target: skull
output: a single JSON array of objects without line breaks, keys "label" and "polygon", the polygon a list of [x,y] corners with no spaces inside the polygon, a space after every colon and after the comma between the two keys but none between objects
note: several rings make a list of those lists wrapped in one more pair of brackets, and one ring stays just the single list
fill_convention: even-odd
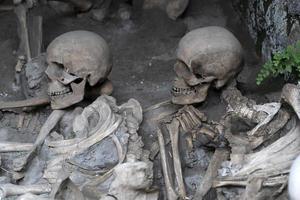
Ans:
[{"label": "skull", "polygon": [[48,95],[50,96],[52,109],[60,109],[68,107],[79,102],[84,98],[86,81],[91,86],[103,83],[107,78],[112,68],[112,65],[110,53],[108,45],[104,39],[95,33],[87,31],[72,31],[63,34],[54,39],[49,45],[47,49],[47,60],[48,66],[46,70],[46,73],[49,79],[48,90]]},{"label": "skull", "polygon": [[172,91],[172,102],[176,104],[181,104],[183,105],[203,102],[206,98],[209,87],[213,84],[218,89],[225,85],[229,79],[239,72],[243,57],[243,53],[241,45],[232,33],[221,27],[211,26],[193,30],[185,35],[180,41],[177,51],[177,61],[174,66],[174,70],[176,74]]}]

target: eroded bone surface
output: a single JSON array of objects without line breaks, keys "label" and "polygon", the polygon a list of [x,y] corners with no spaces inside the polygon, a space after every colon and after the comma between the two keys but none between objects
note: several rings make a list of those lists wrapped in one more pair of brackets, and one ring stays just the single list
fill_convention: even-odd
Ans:
[{"label": "eroded bone surface", "polygon": [[203,102],[206,98],[208,89],[212,83],[216,88],[220,88],[223,86],[234,76],[235,76],[240,69],[243,58],[243,53],[241,45],[232,33],[221,27],[212,26],[210,27],[198,28],[186,34],[180,41],[177,50],[177,61],[174,67],[176,73],[176,77],[174,81],[174,86],[172,90],[173,97],[172,102],[176,104],[190,104]]}]

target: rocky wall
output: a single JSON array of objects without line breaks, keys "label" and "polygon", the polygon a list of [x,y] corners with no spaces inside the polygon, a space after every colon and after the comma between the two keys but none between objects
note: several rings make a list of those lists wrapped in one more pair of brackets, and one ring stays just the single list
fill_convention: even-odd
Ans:
[{"label": "rocky wall", "polygon": [[299,40],[300,40],[300,0],[232,0],[235,8],[240,13],[241,17],[247,25],[251,36],[255,42],[258,54],[262,56],[263,60],[267,60],[276,52],[281,50],[287,46],[288,44],[292,44]]}]

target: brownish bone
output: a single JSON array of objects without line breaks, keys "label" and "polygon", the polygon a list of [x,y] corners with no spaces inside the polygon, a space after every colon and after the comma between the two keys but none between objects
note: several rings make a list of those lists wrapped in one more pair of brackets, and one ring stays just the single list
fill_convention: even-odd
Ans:
[{"label": "brownish bone", "polygon": [[172,151],[174,167],[175,175],[176,175],[176,179],[178,186],[179,194],[182,199],[185,199],[186,197],[186,192],[184,183],[183,178],[181,161],[180,160],[180,156],[178,144],[179,136],[179,127],[180,123],[177,119],[173,119],[171,123],[166,125],[167,129],[168,129],[171,141]]},{"label": "brownish bone", "polygon": [[165,184],[166,188],[167,198],[169,200],[177,200],[178,198],[178,196],[174,190],[172,186],[172,178],[170,174],[170,168],[168,164],[165,148],[165,143],[162,132],[161,131],[159,127],[158,126],[157,133],[158,139],[160,151],[161,160],[162,168],[164,179]]},{"label": "brownish bone", "polygon": [[213,184],[214,179],[216,178],[217,174],[222,162],[227,159],[228,155],[228,151],[223,149],[216,149],[212,158],[209,165],[205,175],[199,187],[198,187],[194,197],[195,200],[202,200],[203,198],[211,188]]},{"label": "brownish bone", "polygon": [[50,103],[50,99],[47,97],[35,97],[37,98],[33,98],[24,100],[14,101],[8,102],[0,101],[0,110],[5,109],[17,108],[30,107],[46,105]]},{"label": "brownish bone", "polygon": [[29,36],[27,24],[27,13],[28,9],[27,9],[25,4],[18,4],[20,5],[16,5],[14,10],[18,20],[20,30],[19,31],[20,43],[19,48],[19,52],[18,52],[20,55],[25,54],[27,59],[28,60],[26,61],[31,60],[31,54],[29,40]]},{"label": "brownish bone", "polygon": [[[84,12],[88,11],[93,5],[89,0],[57,0],[57,1],[69,3],[73,4],[74,8],[75,6],[79,11]],[[49,1],[53,1],[55,0],[51,0]]]},{"label": "brownish bone", "polygon": [[29,33],[28,31],[29,39],[30,51],[32,58],[38,57],[42,52],[43,34],[42,26],[43,20],[42,16],[30,16],[29,20],[28,21],[28,25]]}]

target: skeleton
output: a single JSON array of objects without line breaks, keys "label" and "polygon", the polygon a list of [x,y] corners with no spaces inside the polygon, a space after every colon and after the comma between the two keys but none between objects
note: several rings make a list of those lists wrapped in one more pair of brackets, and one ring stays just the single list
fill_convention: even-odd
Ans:
[{"label": "skeleton", "polygon": [[242,49],[241,45],[231,32],[223,28],[212,26],[211,27],[199,28],[188,33],[180,40],[177,51],[177,61],[174,66],[174,69],[177,75],[174,81],[174,85],[172,91],[173,96],[171,101],[176,104],[190,104],[203,102],[206,98],[209,87],[214,84],[217,89],[223,86],[239,71],[242,61]]},{"label": "skeleton", "polygon": [[[206,116],[198,110],[191,106],[185,106],[184,108],[180,109],[177,113],[162,120],[160,127],[157,132],[161,156],[162,167],[166,186],[166,190],[167,196],[170,200],[179,198],[184,199],[187,197],[182,175],[181,162],[179,154],[179,148],[178,144],[179,138],[179,132],[182,131],[185,133],[188,148],[191,150],[193,147],[193,143],[200,142],[201,145],[207,145],[213,142],[214,146],[224,146],[225,144],[222,136],[219,131],[219,124],[215,124],[211,122],[207,122]],[[168,161],[167,160],[167,156],[164,145],[165,145],[165,140],[162,131],[164,124],[168,131],[170,138],[171,145],[174,170],[177,185],[179,189],[175,189],[173,185],[172,186],[173,181]]]},{"label": "skeleton", "polygon": [[[98,96],[102,94],[111,94],[113,89],[112,83],[107,79],[112,67],[110,52],[107,43],[97,34],[87,31],[72,31],[61,35],[54,39],[48,46],[46,54],[42,54],[27,63],[21,81],[23,81],[23,89],[27,100],[12,102],[1,102],[0,109],[19,107],[43,105],[51,102],[52,109],[60,109],[68,107],[79,102],[86,96]],[[48,76],[49,82],[48,84],[46,75]],[[45,91],[48,90],[48,95]]]},{"label": "skeleton", "polygon": [[[77,108],[73,111],[54,110],[42,128],[38,137],[33,145],[23,144],[27,153],[20,158],[14,160],[14,170],[17,171],[23,170],[26,175],[34,162],[29,163],[33,156],[33,152],[35,152],[47,161],[45,170],[42,170],[42,179],[35,184],[31,190],[31,185],[14,186],[10,184],[0,185],[0,187],[7,188],[7,191],[17,191],[17,193],[6,192],[5,196],[25,194],[29,192],[37,194],[45,193],[45,199],[53,199],[56,195],[60,188],[62,183],[68,180],[82,191],[93,188],[96,192],[98,187],[105,187],[104,192],[97,194],[100,199],[106,199],[111,195],[117,196],[119,200],[144,198],[154,200],[158,198],[157,192],[153,191],[149,192],[152,181],[152,163],[148,160],[149,153],[143,149],[143,144],[140,137],[137,133],[140,124],[142,120],[142,110],[140,105],[136,100],[131,99],[126,103],[118,107],[114,98],[105,95],[98,98],[95,102],[83,109]],[[14,150],[10,147],[11,151],[24,150],[18,147]],[[45,182],[50,185],[43,190]],[[107,148],[109,148],[110,155],[106,155]],[[125,178],[130,175],[131,177],[130,182]],[[61,129],[55,129],[59,123]],[[121,196],[126,192],[127,197]],[[14,190],[13,187],[22,189]],[[26,165],[31,166],[27,170]],[[106,185],[112,185],[108,189]],[[29,180],[32,178],[28,174]],[[70,132],[72,126],[72,135]],[[60,134],[56,131],[61,131]]]},{"label": "skeleton", "polygon": [[[245,97],[234,87],[228,87],[222,94],[223,99],[228,103],[229,108],[227,115],[223,117],[222,124],[224,125],[225,137],[229,141],[231,148],[231,160],[223,164],[222,168],[219,172],[219,178],[214,182],[214,187],[220,187],[229,185],[240,186],[247,186],[243,196],[244,199],[258,199],[267,194],[268,190],[261,190],[262,187],[266,187],[277,188],[277,191],[272,193],[272,198],[281,193],[286,184],[289,168],[293,159],[299,154],[299,123],[293,119],[288,123],[290,116],[282,107],[280,103],[269,103],[261,105],[257,105],[254,101]],[[247,134],[231,129],[235,119],[239,119],[255,127],[246,133]],[[263,149],[259,148],[262,144],[266,145],[266,141],[272,140],[276,139],[276,135],[280,134],[282,128],[284,131],[287,124],[292,127],[287,134]],[[233,132],[239,132],[239,135],[234,134]]]}]

